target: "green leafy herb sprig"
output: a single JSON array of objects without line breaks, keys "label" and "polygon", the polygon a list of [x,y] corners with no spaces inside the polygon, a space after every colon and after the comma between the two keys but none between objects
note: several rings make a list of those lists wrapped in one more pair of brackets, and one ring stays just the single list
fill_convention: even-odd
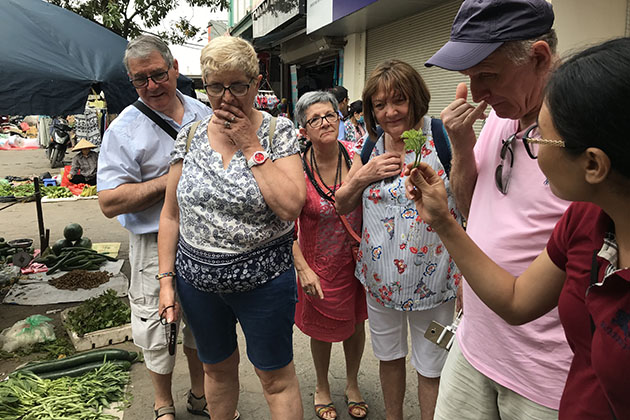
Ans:
[{"label": "green leafy herb sprig", "polygon": [[422,155],[421,150],[427,139],[425,135],[420,131],[413,129],[403,132],[401,137],[404,142],[406,151],[415,151],[415,156],[413,168],[419,165]]}]

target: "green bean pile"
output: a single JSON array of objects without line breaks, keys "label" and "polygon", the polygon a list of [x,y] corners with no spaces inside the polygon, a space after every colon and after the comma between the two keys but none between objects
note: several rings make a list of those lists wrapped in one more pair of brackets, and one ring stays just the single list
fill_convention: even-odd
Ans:
[{"label": "green bean pile", "polygon": [[5,381],[0,383],[0,419],[7,420],[43,420],[62,419],[85,420],[118,420],[115,416],[103,414],[103,409],[109,407],[112,402],[125,400],[125,387],[129,382],[130,374],[110,362],[106,362],[97,370],[76,378],[64,377],[52,380],[42,379],[30,372],[19,372],[11,376]]}]

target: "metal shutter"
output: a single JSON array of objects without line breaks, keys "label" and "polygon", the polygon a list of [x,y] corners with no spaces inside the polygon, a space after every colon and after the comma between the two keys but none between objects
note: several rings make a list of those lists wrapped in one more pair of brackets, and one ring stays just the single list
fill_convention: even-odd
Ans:
[{"label": "metal shutter", "polygon": [[462,1],[451,1],[418,14],[367,31],[366,40],[366,79],[376,66],[386,59],[399,59],[408,63],[418,70],[428,86],[431,94],[429,115],[437,117],[444,108],[453,101],[456,87],[459,82],[468,82],[468,78],[458,72],[445,70],[437,67],[425,68],[424,63],[449,39],[451,25]]}]

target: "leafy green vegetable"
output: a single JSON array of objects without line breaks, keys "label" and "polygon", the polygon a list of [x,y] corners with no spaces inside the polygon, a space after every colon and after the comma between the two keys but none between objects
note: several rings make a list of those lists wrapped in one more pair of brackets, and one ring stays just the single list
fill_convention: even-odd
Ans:
[{"label": "leafy green vegetable", "polygon": [[47,360],[52,360],[57,359],[62,356],[69,356],[75,353],[76,351],[74,347],[66,337],[57,337],[55,340],[46,342],[39,342],[30,346],[22,347],[13,352],[7,352],[0,350],[0,359],[10,359],[25,356],[34,353],[45,353],[37,358]]},{"label": "leafy green vegetable", "polygon": [[421,150],[427,139],[425,135],[420,131],[413,129],[403,132],[401,137],[404,141],[405,146],[405,150],[411,151],[415,151],[414,167],[418,166],[420,162],[422,154]]},{"label": "leafy green vegetable", "polygon": [[115,327],[129,323],[131,313],[130,308],[126,305],[116,296],[116,292],[112,289],[109,289],[98,297],[92,298],[84,302],[75,309],[69,312],[66,323],[70,329],[79,335],[107,328]]},{"label": "leafy green vegetable", "polygon": [[41,379],[31,372],[20,372],[10,375],[6,381],[0,382],[0,419],[13,420],[57,419],[114,420],[118,417],[102,414],[103,408],[108,407],[112,402],[125,401],[126,397],[124,389],[130,378],[130,374],[110,362],[106,362],[97,370],[76,378],[64,377],[53,380]]}]

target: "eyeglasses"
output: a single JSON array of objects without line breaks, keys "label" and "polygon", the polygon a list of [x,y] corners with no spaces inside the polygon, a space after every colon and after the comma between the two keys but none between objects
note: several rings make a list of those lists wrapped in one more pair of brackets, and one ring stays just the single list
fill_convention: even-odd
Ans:
[{"label": "eyeglasses", "polygon": [[[495,171],[495,183],[498,190],[503,194],[507,194],[512,169],[514,160],[514,154],[512,144],[516,138],[516,133],[505,140],[502,140],[502,145],[500,153],[501,162],[500,162]],[[509,152],[509,166],[506,166],[506,159],[508,156]]]},{"label": "eyeglasses", "polygon": [[547,145],[559,147],[566,147],[565,141],[559,140],[553,140],[537,138],[532,138],[530,135],[534,130],[538,128],[538,124],[535,124],[526,131],[523,138],[525,148],[529,156],[533,159],[537,159],[538,151],[538,145],[542,144]]},{"label": "eyeglasses", "polygon": [[237,97],[241,97],[246,95],[248,91],[251,84],[255,79],[251,79],[248,83],[234,83],[228,86],[225,86],[219,83],[205,84],[204,83],[204,87],[208,95],[212,97],[222,97],[227,89],[233,96]]},{"label": "eyeglasses", "polygon": [[145,77],[139,77],[134,79],[130,79],[130,81],[135,88],[142,88],[148,85],[148,80],[150,79],[156,84],[164,83],[169,80],[168,70],[161,72]]},{"label": "eyeglasses", "polygon": [[321,127],[325,119],[329,124],[333,124],[339,120],[339,115],[336,113],[329,113],[325,115],[320,117],[315,117],[307,121],[306,124],[310,126],[312,128],[317,129]]}]

